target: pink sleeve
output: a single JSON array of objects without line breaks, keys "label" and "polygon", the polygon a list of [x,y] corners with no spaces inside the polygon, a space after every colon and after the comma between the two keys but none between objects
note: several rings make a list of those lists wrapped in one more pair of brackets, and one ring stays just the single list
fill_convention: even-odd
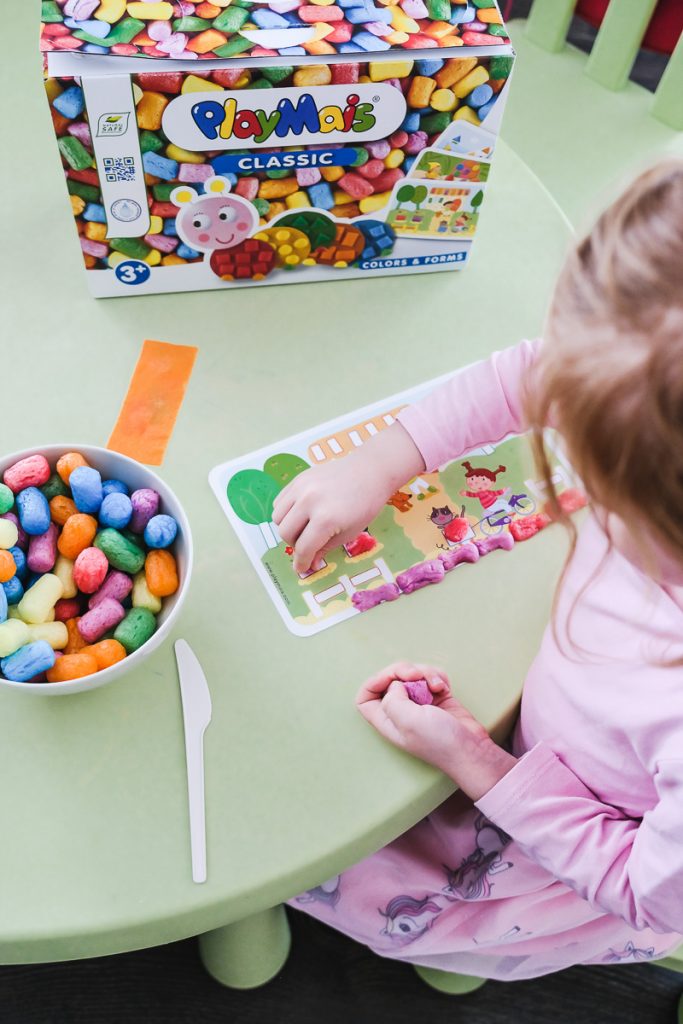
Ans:
[{"label": "pink sleeve", "polygon": [[493,354],[490,358],[463,369],[424,398],[400,412],[398,418],[413,439],[424,459],[426,470],[431,471],[448,461],[485,443],[494,443],[510,433],[523,432],[526,428],[523,406],[525,380],[541,346],[539,341],[525,341],[515,346]]},{"label": "pink sleeve", "polygon": [[683,926],[683,758],[660,761],[653,779],[659,802],[639,821],[625,816],[622,811],[601,802],[545,744],[539,743],[497,784],[476,804],[482,813],[511,836],[527,855],[584,898],[590,905],[621,918],[636,929],[648,927],[658,932],[681,932]]}]

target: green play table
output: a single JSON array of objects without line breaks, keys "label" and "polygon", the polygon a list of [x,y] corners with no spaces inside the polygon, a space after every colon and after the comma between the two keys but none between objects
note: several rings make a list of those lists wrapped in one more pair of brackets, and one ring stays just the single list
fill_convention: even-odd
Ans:
[{"label": "green play table", "polygon": [[144,337],[199,346],[197,362],[161,473],[182,500],[193,526],[196,560],[190,595],[175,635],[187,638],[202,662],[212,691],[213,719],[205,738],[209,882],[195,886],[191,880],[182,719],[172,644],[168,643],[132,675],[91,693],[46,700],[0,692],[0,908],[0,963],[67,960],[118,952],[201,934],[204,963],[223,982],[245,988],[266,981],[282,965],[289,943],[280,901],[321,882],[392,839],[447,797],[453,787],[444,777],[384,743],[356,713],[352,699],[362,679],[395,658],[433,661],[450,669],[458,694],[487,727],[501,734],[511,725],[525,672],[538,644],[566,543],[559,527],[414,596],[305,639],[288,634],[210,490],[206,476],[215,464],[449,370],[537,332],[569,235],[568,224],[544,188],[508,147],[501,142],[471,266],[464,271],[336,283],[96,301],[88,296],[34,51],[34,4],[14,18],[13,44],[2,64],[4,111],[2,318],[2,451],[51,442],[106,444]]}]

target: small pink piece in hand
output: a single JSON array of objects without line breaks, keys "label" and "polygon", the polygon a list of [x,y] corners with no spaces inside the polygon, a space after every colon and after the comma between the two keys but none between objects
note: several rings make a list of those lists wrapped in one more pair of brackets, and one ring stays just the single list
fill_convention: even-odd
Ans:
[{"label": "small pink piece in hand", "polygon": [[500,534],[492,537],[488,537],[474,542],[481,557],[495,550],[501,549],[504,550],[511,550],[515,542],[513,537],[509,532],[505,531]]},{"label": "small pink piece in hand", "polygon": [[445,570],[443,563],[437,559],[420,563],[410,568],[396,577],[396,581],[402,592],[408,594],[423,587],[440,581],[444,578]]},{"label": "small pink piece in hand", "polygon": [[384,602],[393,601],[397,599],[401,594],[398,586],[394,583],[384,585],[368,590],[357,592],[352,595],[352,602],[355,608],[361,612],[371,609]]},{"label": "small pink piece in hand", "polygon": [[402,682],[410,700],[419,705],[429,705],[433,704],[433,697],[427,682],[424,678],[418,680]]}]

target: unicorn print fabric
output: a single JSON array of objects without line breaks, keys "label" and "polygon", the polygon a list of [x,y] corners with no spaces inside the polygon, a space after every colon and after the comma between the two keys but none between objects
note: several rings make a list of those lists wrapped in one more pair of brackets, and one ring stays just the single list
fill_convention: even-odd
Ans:
[{"label": "unicorn print fabric", "polygon": [[[577,547],[558,596],[555,629],[549,626],[525,681],[521,713],[510,747],[519,760],[509,773],[475,804],[459,792],[398,839],[332,880],[291,901],[291,905],[312,915],[385,956],[443,970],[507,980],[535,977],[581,963],[630,963],[660,958],[681,944],[683,923],[683,670],[670,664],[683,656],[683,585],[664,589],[648,578],[609,542],[598,516],[589,515],[581,526]],[[428,470],[484,442],[525,428],[520,397],[538,348],[527,341],[459,375],[399,416],[423,455]],[[470,466],[467,487],[490,503],[504,499],[492,481]],[[453,691],[457,695],[457,666],[452,666]]]}]

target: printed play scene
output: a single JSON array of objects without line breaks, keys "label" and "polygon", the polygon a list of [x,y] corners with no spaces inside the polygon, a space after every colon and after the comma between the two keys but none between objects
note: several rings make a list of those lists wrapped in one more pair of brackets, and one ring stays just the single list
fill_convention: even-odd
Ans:
[{"label": "printed play scene", "polygon": [[496,139],[494,134],[482,127],[459,119],[451,123],[439,137],[435,144],[439,150],[453,153],[477,161],[491,161],[494,152]]},{"label": "printed play scene", "polygon": [[[518,436],[476,450],[434,471],[412,479],[390,496],[380,514],[350,543],[326,553],[322,569],[299,576],[293,568],[292,549],[283,542],[272,519],[275,496],[296,476],[310,466],[345,457],[392,423],[403,406],[423,396],[438,382],[432,382],[213,469],[210,484],[287,627],[298,636],[309,636],[362,612],[441,581],[460,564],[473,563],[496,550],[510,550],[516,542],[524,541],[550,524],[543,484],[537,479],[527,438]],[[562,507],[570,512],[586,503],[560,450],[551,446],[554,485]]]},{"label": "printed play scene", "polygon": [[473,238],[479,217],[479,209],[484,199],[484,187],[479,184],[466,184],[404,182],[397,187],[392,195],[386,220],[397,236],[410,236],[422,238]]},{"label": "printed play scene", "polygon": [[411,169],[411,177],[430,180],[481,182],[487,182],[491,164],[484,161],[477,161],[434,149],[430,149],[423,152]]}]

